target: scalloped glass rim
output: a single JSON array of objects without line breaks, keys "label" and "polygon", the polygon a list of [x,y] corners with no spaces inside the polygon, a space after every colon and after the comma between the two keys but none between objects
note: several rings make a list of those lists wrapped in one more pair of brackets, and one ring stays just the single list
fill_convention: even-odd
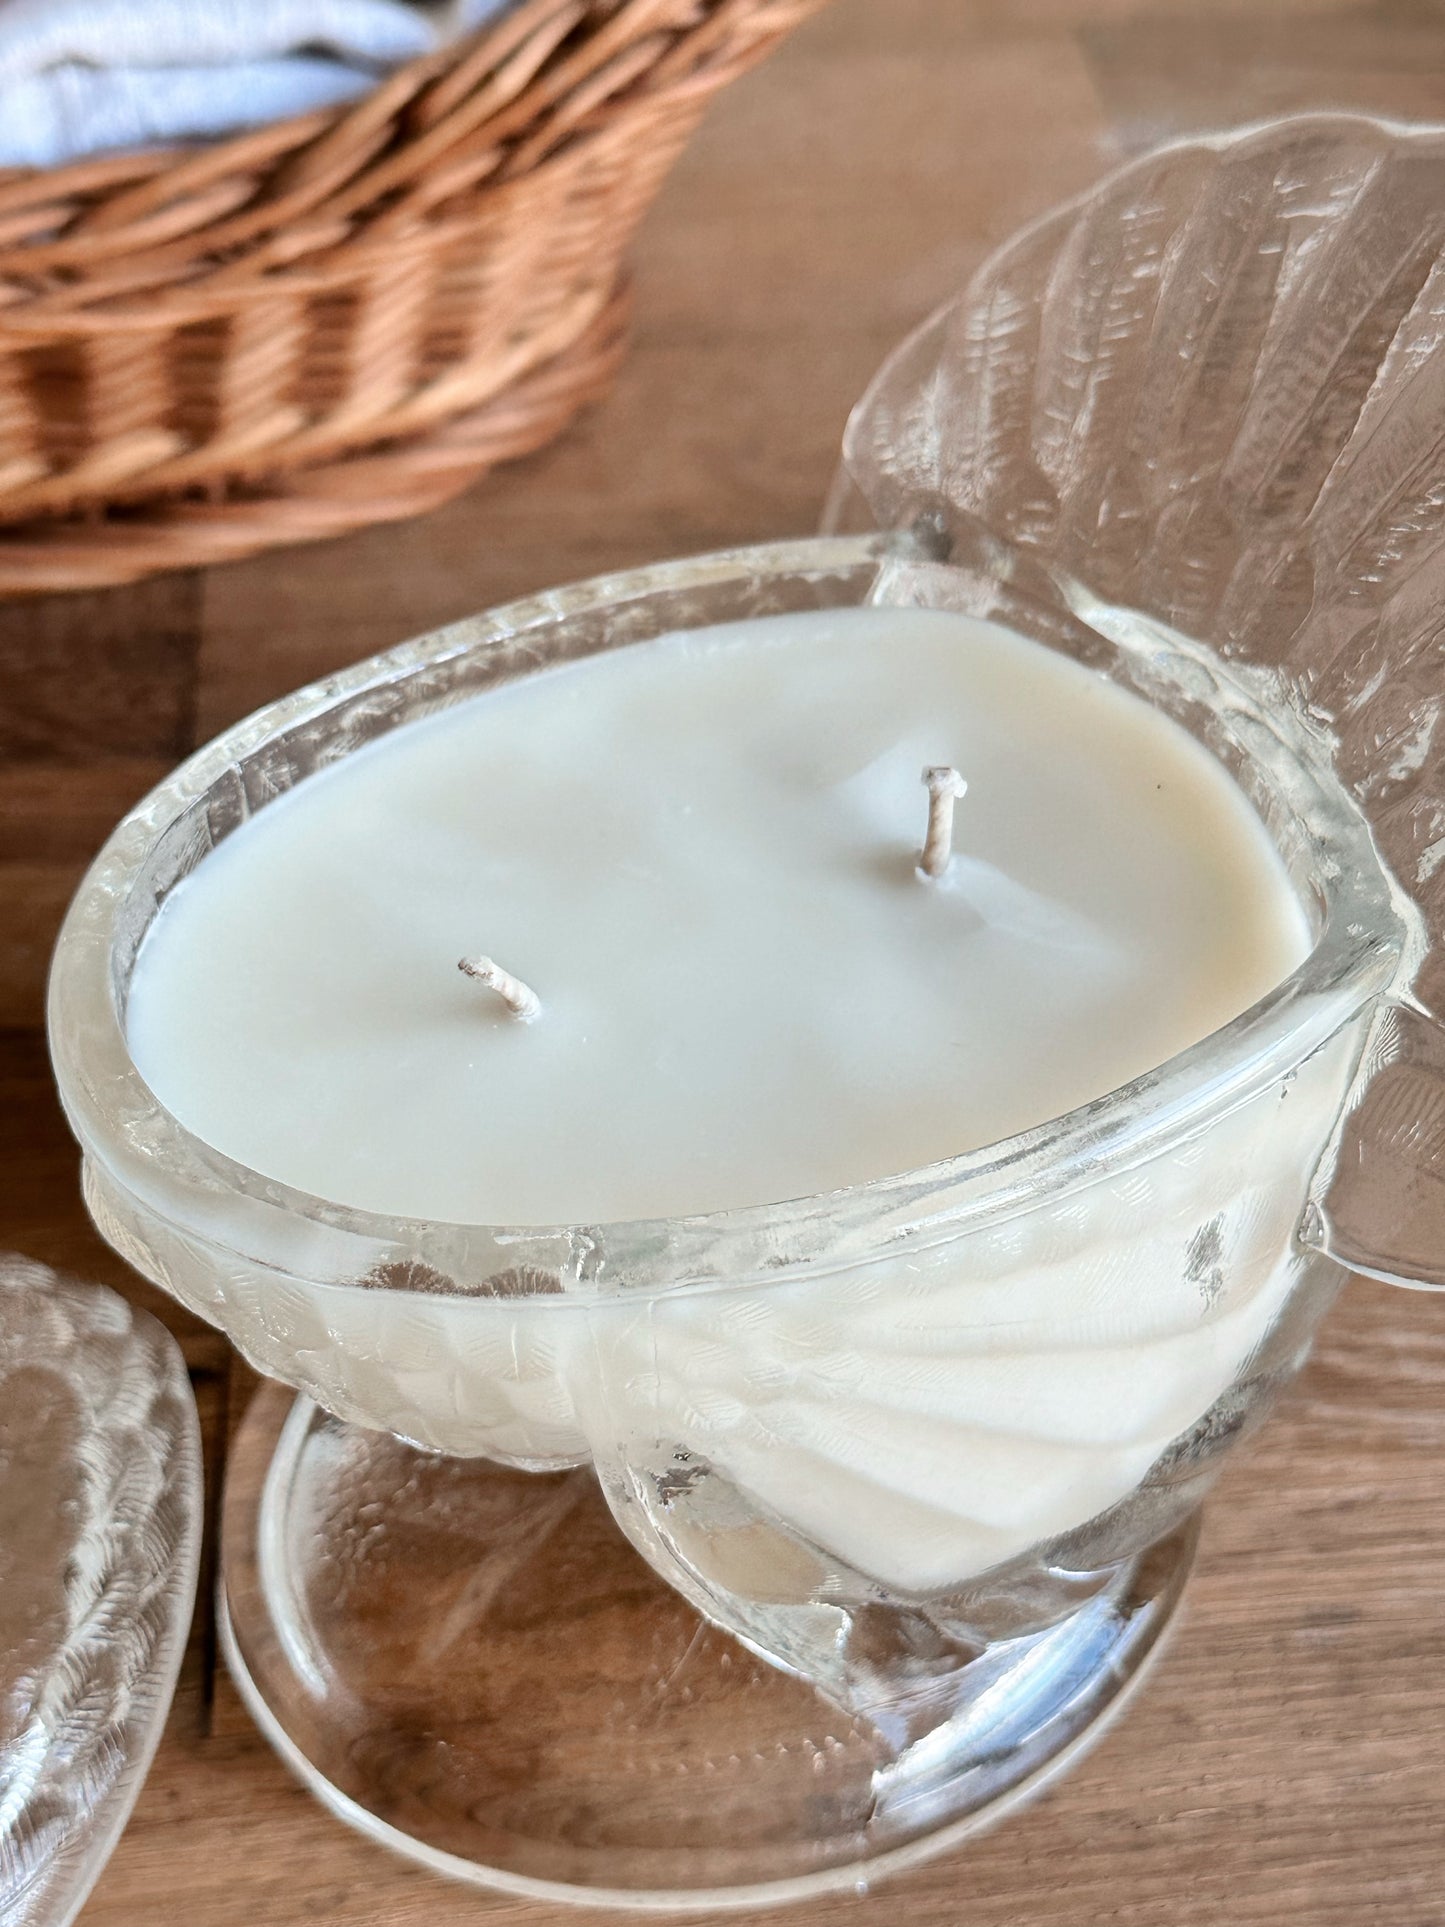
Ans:
[{"label": "scalloped glass rim", "polygon": [[[63,921],[47,998],[50,1045],[63,1104],[86,1155],[166,1218],[201,1232],[215,1248],[279,1270],[278,1250],[300,1255],[297,1220],[343,1235],[350,1257],[333,1248],[315,1282],[356,1283],[383,1261],[425,1265],[431,1290],[475,1288],[504,1270],[495,1291],[561,1306],[587,1295],[749,1282],[855,1263],[905,1239],[931,1242],[1026,1208],[1142,1159],[1235,1107],[1299,1062],[1374,999],[1401,986],[1407,934],[1396,892],[1362,817],[1329,779],[1324,748],[1303,731],[1289,744],[1320,806],[1311,822],[1334,861],[1316,946],[1292,977],[1232,1023],[1120,1090],[1015,1137],[911,1172],[889,1174],[844,1190],[686,1218],[580,1225],[436,1225],[359,1210],[298,1191],[230,1159],[187,1130],[154,1096],[129,1057],[117,994],[118,921],[149,853],[170,824],[261,746],[370,692],[387,691],[440,664],[512,647],[522,673],[544,660],[527,638],[593,611],[645,604],[658,595],[749,585],[855,580],[866,591],[889,561],[917,555],[908,534],[807,538],[703,555],[587,580],[467,618],[288,695],[238,723],[193,755],[124,817],[87,872]],[[1226,681],[1239,673],[1193,645],[1183,644]],[[238,1207],[251,1213],[245,1244],[233,1236]],[[226,1206],[224,1236],[209,1229],[216,1204]],[[290,1229],[279,1247],[271,1235],[279,1212]],[[523,1267],[551,1274],[545,1286],[526,1279]],[[1141,617],[1139,625],[1161,639],[1168,632]],[[1065,597],[1082,614],[1087,591]],[[555,1276],[567,1280],[567,1297],[555,1296]]]}]

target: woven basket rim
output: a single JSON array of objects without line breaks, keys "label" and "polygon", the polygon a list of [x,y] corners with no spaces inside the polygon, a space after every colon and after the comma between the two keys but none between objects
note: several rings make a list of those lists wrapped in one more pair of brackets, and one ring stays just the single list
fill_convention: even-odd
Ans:
[{"label": "woven basket rim", "polygon": [[[553,114],[557,145],[606,134],[606,122],[565,113],[572,84],[606,73],[611,48],[646,52],[651,58],[617,71],[621,87],[595,104],[616,103],[630,91],[712,89],[709,58],[736,57],[724,40],[673,59],[720,17],[762,16],[769,42],[822,0],[523,0],[523,4],[456,43],[407,62],[354,102],[208,141],[82,159],[54,169],[0,170],[0,223],[22,211],[82,203],[79,214],[52,239],[0,241],[0,325],[17,304],[5,281],[64,270],[78,278],[66,292],[77,301],[95,270],[110,259],[154,257],[155,266],[201,251],[213,258],[198,266],[202,279],[237,276],[248,260],[309,217],[357,221],[430,165],[434,157],[485,125],[496,144],[514,141]],[[232,188],[234,207],[217,200],[217,185],[252,168],[268,192]],[[421,122],[420,131],[396,142],[398,126]],[[549,157],[544,150],[525,171],[535,174]]]}]

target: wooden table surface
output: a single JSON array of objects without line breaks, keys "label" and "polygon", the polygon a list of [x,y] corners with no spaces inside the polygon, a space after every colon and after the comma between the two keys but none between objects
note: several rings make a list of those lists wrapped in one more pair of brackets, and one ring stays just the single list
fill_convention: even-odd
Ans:
[{"label": "wooden table surface", "polygon": [[[813,528],[847,408],[884,351],[1013,227],[1160,136],[1309,105],[1445,117],[1445,5],[1436,0],[838,0],[772,62],[723,99],[666,191],[639,248],[640,310],[634,351],[612,399],[558,445],[426,520],[202,575],[0,609],[0,1161],[0,1244],[117,1285],[160,1310],[185,1343],[205,1420],[212,1499],[245,1384],[220,1338],[140,1287],[88,1228],[41,1038],[42,979],[55,926],[82,867],[118,814],[198,740],[294,685],[444,620],[548,584],[644,560]],[[1254,1927],[1438,1927],[1445,1922],[1445,1300],[1356,1281],[1332,1315],[1313,1362],[1268,1429],[1218,1489],[1183,1627],[1140,1702],[1076,1771],[1037,1805],[962,1852],[863,1896],[792,1910],[791,1921],[932,1927]],[[452,1888],[345,1831],[299,1788],[252,1729],[218,1663],[204,1600],[169,1730],[129,1829],[82,1917],[85,1927],[280,1927],[322,1921],[361,1927],[442,1927],[479,1920],[542,1927],[558,1910]]]}]

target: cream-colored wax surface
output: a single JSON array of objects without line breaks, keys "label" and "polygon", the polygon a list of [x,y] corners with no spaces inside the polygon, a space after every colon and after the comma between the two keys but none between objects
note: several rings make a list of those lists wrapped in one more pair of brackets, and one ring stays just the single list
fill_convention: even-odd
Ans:
[{"label": "cream-colored wax surface", "polygon": [[[1261,825],[1226,773],[1177,726],[1098,675],[993,625],[938,612],[865,609],[780,617],[694,632],[553,668],[411,725],[292,790],[232,836],[181,885],[154,924],[133,977],[127,1021],[133,1057],[160,1100],[204,1140],[268,1175],[341,1203],[429,1219],[522,1224],[674,1216],[810,1194],[919,1166],[1009,1135],[1119,1086],[1224,1024],[1289,974],[1309,946],[1304,917]],[[948,874],[931,882],[914,869],[929,805],[920,772],[950,763],[966,778]],[[542,1014],[524,1024],[457,962],[483,952],[538,992]]]}]

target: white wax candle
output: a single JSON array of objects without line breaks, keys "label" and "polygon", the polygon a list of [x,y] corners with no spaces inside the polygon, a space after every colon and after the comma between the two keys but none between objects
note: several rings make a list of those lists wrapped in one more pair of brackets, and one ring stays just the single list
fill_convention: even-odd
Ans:
[{"label": "white wax candle", "polygon": [[[946,613],[866,609],[773,618],[680,635],[543,672],[400,730],[273,803],[198,867],[157,917],[134,974],[127,1023],[135,1061],[159,1098],[199,1136],[268,1175],[345,1204],[444,1220],[546,1224],[675,1215],[800,1196],[919,1166],[1009,1135],[1119,1086],[1230,1020],[1291,972],[1309,944],[1303,915],[1260,822],[1224,770],[1180,728],[1100,676],[993,625]],[[930,765],[953,765],[967,783],[944,876],[919,875]],[[543,1011],[526,1024],[456,963],[482,952],[532,987]]]}]

